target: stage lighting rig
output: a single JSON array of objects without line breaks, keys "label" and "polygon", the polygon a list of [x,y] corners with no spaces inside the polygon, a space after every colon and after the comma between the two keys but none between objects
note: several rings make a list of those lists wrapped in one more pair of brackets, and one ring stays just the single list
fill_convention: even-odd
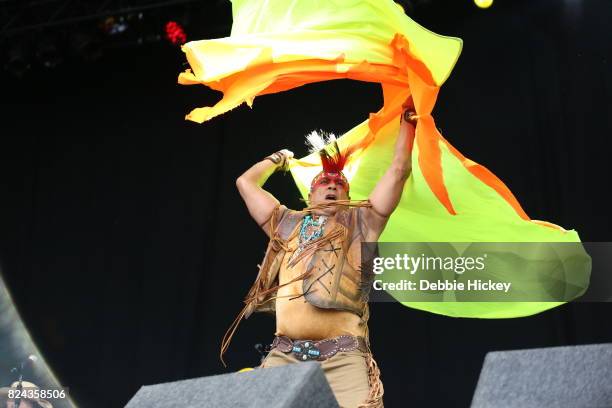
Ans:
[{"label": "stage lighting rig", "polygon": [[100,23],[100,27],[105,34],[110,35],[115,35],[120,34],[126,31],[128,27],[127,19],[123,16],[115,17],[117,16],[108,16]]}]

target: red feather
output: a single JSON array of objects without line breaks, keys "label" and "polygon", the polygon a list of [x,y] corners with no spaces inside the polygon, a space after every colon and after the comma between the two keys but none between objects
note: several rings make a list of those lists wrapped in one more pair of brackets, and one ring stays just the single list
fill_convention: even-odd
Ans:
[{"label": "red feather", "polygon": [[[320,151],[320,155],[323,168],[324,173],[341,173],[347,161],[348,156],[342,153],[338,145],[337,141],[334,141],[332,145],[329,147]],[[330,149],[331,153],[327,151]]]}]

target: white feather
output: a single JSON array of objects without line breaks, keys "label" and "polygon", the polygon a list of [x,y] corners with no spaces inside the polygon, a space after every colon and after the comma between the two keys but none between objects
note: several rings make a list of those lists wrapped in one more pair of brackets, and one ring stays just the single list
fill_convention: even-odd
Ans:
[{"label": "white feather", "polygon": [[308,147],[310,153],[316,153],[325,148],[325,141],[322,135],[315,130],[314,130],[306,136],[306,144]]},{"label": "white feather", "polygon": [[326,132],[314,130],[306,136],[306,144],[308,147],[310,153],[317,153],[324,149],[329,144],[336,141],[336,136],[332,133],[328,133]]}]

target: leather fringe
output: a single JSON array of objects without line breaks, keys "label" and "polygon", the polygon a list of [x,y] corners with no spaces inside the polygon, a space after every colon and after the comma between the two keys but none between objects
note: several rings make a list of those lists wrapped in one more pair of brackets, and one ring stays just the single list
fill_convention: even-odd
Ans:
[{"label": "leather fringe", "polygon": [[[259,275],[254,283],[253,288],[249,293],[244,301],[245,305],[227,330],[222,339],[219,357],[224,367],[227,367],[223,357],[229,346],[239,324],[247,312],[248,309],[262,297],[279,289],[279,288],[305,278],[309,270],[286,283],[264,290],[263,280],[268,278],[261,275]],[[301,211],[305,214],[311,213],[317,210],[338,206],[363,207],[371,207],[369,200],[339,200],[329,203],[324,203],[310,206]],[[276,206],[270,220],[270,241],[269,245],[278,245],[286,250],[286,245],[276,234],[277,224],[277,217],[280,206]],[[330,239],[335,237],[326,237],[324,236],[312,242],[312,250],[304,251],[300,256],[290,262],[294,263],[303,258],[307,254],[315,251],[326,242]],[[269,301],[274,300],[275,298],[267,300]],[[337,231],[337,233],[342,233],[342,231]]]}]

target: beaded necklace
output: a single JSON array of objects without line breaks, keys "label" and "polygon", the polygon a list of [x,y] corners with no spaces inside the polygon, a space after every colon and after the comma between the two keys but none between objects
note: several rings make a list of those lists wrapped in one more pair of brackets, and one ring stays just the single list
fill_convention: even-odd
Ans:
[{"label": "beaded necklace", "polygon": [[294,258],[298,256],[302,252],[305,247],[307,243],[321,237],[324,232],[324,227],[327,221],[327,216],[314,216],[309,214],[304,217],[302,224],[300,228],[299,237],[299,242],[298,247],[294,253],[290,256],[289,263]]},{"label": "beaded necklace", "polygon": [[[324,227],[327,220],[327,216],[314,216],[309,214],[304,217],[302,225],[300,229],[299,238],[299,242],[300,246],[305,244],[322,236],[324,231]],[[317,217],[316,219],[313,217]]]}]

